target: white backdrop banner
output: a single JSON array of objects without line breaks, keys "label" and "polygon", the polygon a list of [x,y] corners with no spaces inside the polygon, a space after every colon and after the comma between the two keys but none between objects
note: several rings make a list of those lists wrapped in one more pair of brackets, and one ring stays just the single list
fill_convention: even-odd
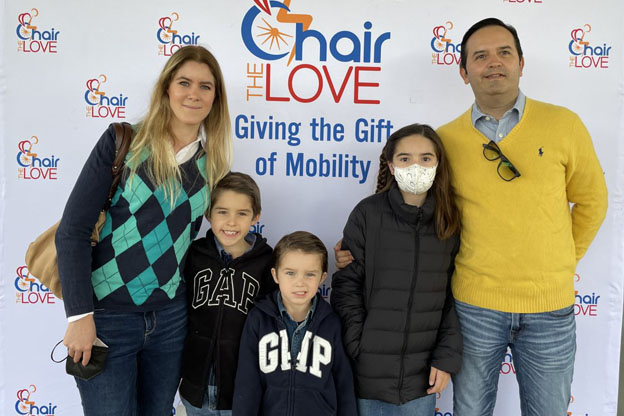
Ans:
[{"label": "white backdrop banner", "polygon": [[[63,336],[66,324],[62,302],[31,276],[24,264],[25,250],[34,237],[57,220],[87,155],[108,124],[115,121],[137,122],[144,116],[153,84],[166,59],[182,45],[204,45],[218,57],[225,76],[231,113],[235,157],[234,170],[250,173],[260,185],[264,209],[257,229],[273,244],[286,233],[302,229],[316,233],[330,248],[339,240],[348,215],[357,201],[374,192],[380,151],[390,132],[416,121],[437,127],[464,112],[473,102],[472,90],[461,81],[458,64],[462,35],[474,22],[493,15],[517,27],[526,59],[520,87],[528,97],[569,107],[580,115],[592,135],[609,187],[609,212],[599,234],[576,272],[575,279],[578,348],[569,416],[616,415],[620,345],[624,241],[624,117],[623,26],[624,4],[618,1],[494,0],[439,1],[373,0],[312,1],[296,0],[179,1],[107,1],[106,5],[83,1],[1,0],[0,120],[2,153],[0,223],[0,415],[78,415],[82,413],[74,380],[64,374],[64,366],[50,361],[50,350]],[[509,353],[501,364],[496,416],[520,415],[513,357]],[[435,416],[453,416],[451,386],[438,399]],[[325,297],[332,295],[329,280],[320,289]]]}]

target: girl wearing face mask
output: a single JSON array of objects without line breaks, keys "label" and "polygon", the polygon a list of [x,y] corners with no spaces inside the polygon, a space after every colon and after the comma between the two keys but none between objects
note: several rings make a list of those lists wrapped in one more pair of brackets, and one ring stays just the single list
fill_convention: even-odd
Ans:
[{"label": "girl wearing face mask", "polygon": [[331,302],[342,321],[344,345],[352,361],[356,382],[356,391],[360,416],[377,415],[430,415],[434,413],[436,394],[445,389],[451,374],[460,370],[462,342],[450,287],[454,256],[458,249],[460,224],[449,179],[449,169],[443,146],[436,132],[427,125],[414,124],[401,128],[389,137],[381,155],[376,193],[362,200],[353,210],[344,229],[342,249],[351,251],[354,261],[333,275]]}]

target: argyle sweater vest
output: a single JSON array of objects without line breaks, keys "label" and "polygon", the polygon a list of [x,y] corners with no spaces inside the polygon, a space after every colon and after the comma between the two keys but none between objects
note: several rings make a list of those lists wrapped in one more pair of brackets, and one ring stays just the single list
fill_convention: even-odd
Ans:
[{"label": "argyle sweater vest", "polygon": [[112,201],[101,235],[100,241],[93,251],[92,280],[96,307],[105,308],[109,304],[116,310],[153,310],[183,293],[182,276],[187,250],[199,230],[203,215],[208,205],[208,196],[203,175],[206,159],[205,153],[201,150],[198,155],[181,165],[182,183],[173,205],[165,197],[163,187],[153,187],[142,164],[132,179],[123,178]]}]

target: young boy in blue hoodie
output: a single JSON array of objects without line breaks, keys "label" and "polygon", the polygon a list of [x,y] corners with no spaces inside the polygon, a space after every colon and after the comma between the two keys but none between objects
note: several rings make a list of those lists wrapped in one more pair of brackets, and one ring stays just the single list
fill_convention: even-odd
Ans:
[{"label": "young boy in blue hoodie", "polygon": [[235,385],[233,409],[233,416],[315,416],[324,415],[357,416],[357,412],[352,372],[348,359],[343,348],[339,318],[318,293],[318,288],[327,276],[328,255],[325,247],[319,238],[308,232],[298,231],[283,237],[274,248],[275,265],[270,271],[279,289],[257,300],[254,309],[250,311],[242,335]]},{"label": "young boy in blue hoodie", "polygon": [[182,379],[179,389],[188,416],[219,416],[231,415],[233,390],[241,334],[244,324],[257,296],[272,292],[276,287],[270,272],[273,259],[271,248],[259,233],[250,232],[250,227],[257,223],[261,214],[260,192],[256,183],[249,175],[232,171],[217,183],[211,194],[211,205],[207,217],[212,225],[205,238],[194,241],[191,245],[185,267],[188,303],[188,332],[183,356]]}]

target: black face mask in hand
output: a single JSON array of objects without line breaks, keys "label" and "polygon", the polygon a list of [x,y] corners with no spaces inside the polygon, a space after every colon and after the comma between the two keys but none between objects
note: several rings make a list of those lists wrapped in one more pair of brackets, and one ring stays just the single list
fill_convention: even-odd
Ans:
[{"label": "black face mask in hand", "polygon": [[65,362],[65,369],[67,374],[86,380],[90,380],[99,374],[105,369],[108,347],[100,340],[97,337],[91,351],[91,357],[87,365],[83,366],[81,362],[75,363],[73,358],[68,355],[61,360],[56,360],[53,355],[55,350],[62,342],[61,340],[55,345],[51,353],[51,360],[57,363]]}]

